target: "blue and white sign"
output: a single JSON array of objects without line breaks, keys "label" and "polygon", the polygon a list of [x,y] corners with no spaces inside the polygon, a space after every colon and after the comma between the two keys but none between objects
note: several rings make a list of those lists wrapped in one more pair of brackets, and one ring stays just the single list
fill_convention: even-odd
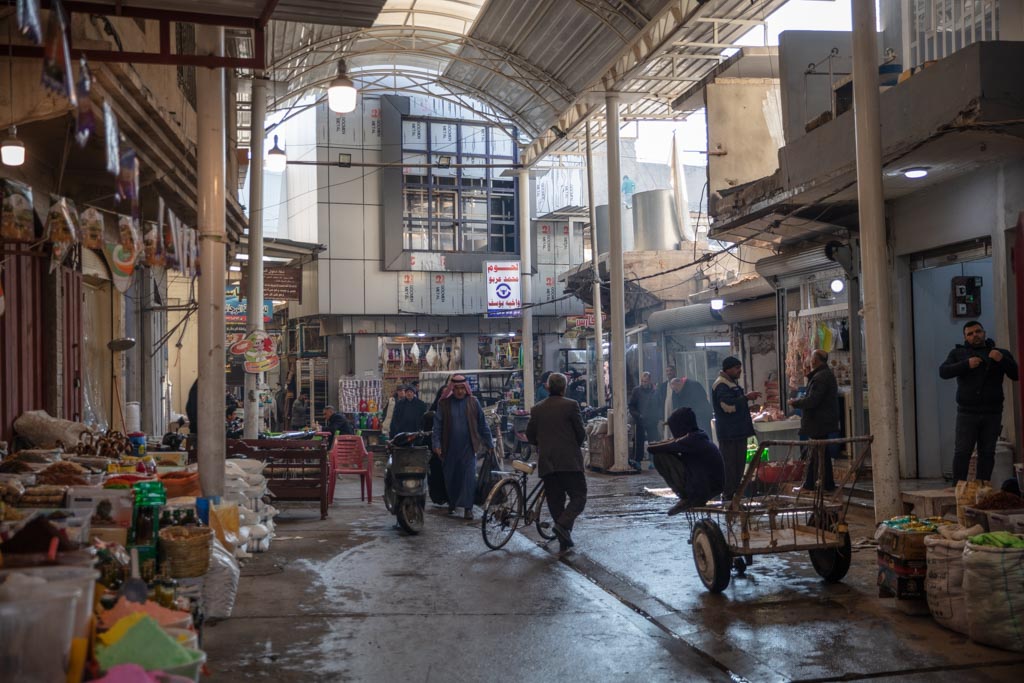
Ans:
[{"label": "blue and white sign", "polygon": [[487,292],[487,318],[506,317],[519,317],[522,313],[520,261],[496,261],[485,263],[485,273]]}]

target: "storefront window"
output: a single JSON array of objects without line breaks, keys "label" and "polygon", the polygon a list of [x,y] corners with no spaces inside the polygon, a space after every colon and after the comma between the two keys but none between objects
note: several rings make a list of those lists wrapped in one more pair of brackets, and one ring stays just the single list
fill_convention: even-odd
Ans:
[{"label": "storefront window", "polygon": [[513,164],[515,160],[514,140],[503,131],[490,126],[449,121],[406,118],[402,124],[403,159],[410,164],[431,164],[430,168],[423,166],[407,166],[403,172],[404,216],[404,246],[406,250],[488,252],[507,254],[516,252],[515,230],[517,205],[515,197],[516,180],[501,176],[502,168],[488,168],[496,164]]}]

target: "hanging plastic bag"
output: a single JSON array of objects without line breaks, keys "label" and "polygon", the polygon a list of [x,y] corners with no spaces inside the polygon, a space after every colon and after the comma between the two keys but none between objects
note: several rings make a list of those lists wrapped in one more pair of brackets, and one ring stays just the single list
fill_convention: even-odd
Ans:
[{"label": "hanging plastic bag", "polygon": [[41,82],[46,87],[67,98],[72,106],[77,106],[77,99],[74,84],[70,56],[70,52],[67,40],[67,15],[59,0],[52,0],[44,48],[43,69]]},{"label": "hanging plastic bag", "polygon": [[78,240],[78,216],[74,203],[69,199],[51,195],[53,203],[48,214],[46,230],[46,239],[51,245],[50,273],[52,273],[64,260],[71,249]]},{"label": "hanging plastic bag", "polygon": [[76,85],[77,103],[76,136],[76,140],[83,148],[96,129],[96,116],[95,107],[91,95],[92,78],[90,70],[84,57],[80,61],[79,78]]},{"label": "hanging plastic bag", "polygon": [[102,212],[94,208],[90,207],[81,212],[79,221],[81,230],[81,237],[82,243],[86,248],[93,249],[102,249],[105,226],[104,216]]},{"label": "hanging plastic bag", "polygon": [[28,185],[12,180],[5,180],[3,187],[2,219],[0,217],[0,237],[7,241],[31,243],[35,241],[35,231],[32,189]]},{"label": "hanging plastic bag", "polygon": [[28,40],[36,45],[42,44],[42,31],[40,17],[40,11],[39,0],[17,0],[17,20],[20,33]]},{"label": "hanging plastic bag", "polygon": [[118,120],[109,103],[104,100],[103,107],[106,161],[106,169],[111,175],[118,176],[120,172],[119,129]]}]

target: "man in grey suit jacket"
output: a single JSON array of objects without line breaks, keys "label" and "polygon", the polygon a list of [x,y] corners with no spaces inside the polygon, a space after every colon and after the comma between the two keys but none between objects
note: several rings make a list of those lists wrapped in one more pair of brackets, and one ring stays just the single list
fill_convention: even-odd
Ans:
[{"label": "man in grey suit jacket", "polygon": [[546,497],[550,513],[554,521],[553,531],[559,540],[561,552],[565,552],[574,546],[571,534],[575,520],[584,509],[587,497],[587,486],[583,465],[581,446],[586,439],[578,402],[564,397],[567,383],[565,375],[554,373],[549,376],[547,383],[549,397],[532,407],[526,434],[530,443],[539,447],[538,470],[544,482]]}]

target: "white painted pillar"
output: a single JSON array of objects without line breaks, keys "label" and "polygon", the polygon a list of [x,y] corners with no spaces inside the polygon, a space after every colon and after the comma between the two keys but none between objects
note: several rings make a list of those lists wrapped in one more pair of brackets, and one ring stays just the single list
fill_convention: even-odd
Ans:
[{"label": "white painted pillar", "polygon": [[591,125],[588,120],[586,128],[587,171],[588,195],[593,274],[592,296],[595,319],[594,327],[596,382],[597,395],[595,403],[596,407],[604,407],[606,400],[606,392],[604,378],[603,328],[601,294],[601,279],[599,267],[599,255],[597,234],[593,160]]},{"label": "white painted pillar", "polygon": [[882,179],[881,136],[879,117],[878,59],[874,2],[852,2],[854,111],[857,161],[857,178],[865,323],[870,426],[874,439],[872,446],[872,468],[875,518],[880,521],[902,513],[899,479],[898,438],[895,389],[896,366],[894,347],[892,272],[889,264]]},{"label": "white painted pillar", "polygon": [[532,286],[532,238],[530,208],[530,182],[528,169],[521,169],[519,173],[519,206],[521,269],[522,327],[522,340],[524,408],[528,410],[534,405],[535,395],[533,344],[534,338],[533,329]]},{"label": "white painted pillar", "polygon": [[[222,70],[198,67],[196,71],[197,104],[198,225],[200,244],[200,269],[198,300],[198,369],[199,373],[198,406],[200,429],[198,439],[198,454],[200,482],[204,497],[223,495],[225,452],[224,410],[225,406],[225,274],[226,210],[225,199],[226,167],[225,104],[224,74]],[[197,55],[223,55],[223,29],[201,25],[196,27]]]},{"label": "white painted pillar", "polygon": [[610,380],[612,391],[614,461],[611,471],[627,471],[629,459],[627,429],[627,394],[625,352],[626,348],[625,329],[624,270],[622,220],[621,173],[620,166],[618,94],[611,93],[606,96],[607,161],[608,200],[610,236],[609,250],[611,351]]},{"label": "white painted pillar", "polygon": [[[263,248],[263,179],[264,135],[266,112],[266,100],[267,80],[256,76],[252,81],[251,96],[249,222],[248,247],[248,285],[245,293],[247,302],[247,332],[263,331],[264,327],[262,308],[264,297]],[[244,421],[244,438],[256,439],[259,433],[260,419],[259,385],[264,373],[245,373]]]}]

